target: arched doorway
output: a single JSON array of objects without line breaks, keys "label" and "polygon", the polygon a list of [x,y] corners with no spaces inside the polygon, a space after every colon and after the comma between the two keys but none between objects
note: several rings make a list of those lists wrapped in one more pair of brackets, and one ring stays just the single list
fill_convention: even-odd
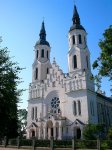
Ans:
[{"label": "arched doorway", "polygon": [[80,127],[74,127],[73,130],[73,137],[77,139],[80,139],[81,137],[81,132]]},{"label": "arched doorway", "polygon": [[35,137],[35,132],[36,131],[32,130],[32,137]]},{"label": "arched doorway", "polygon": [[80,128],[76,128],[76,135],[77,139],[80,139],[81,137],[81,132]]}]

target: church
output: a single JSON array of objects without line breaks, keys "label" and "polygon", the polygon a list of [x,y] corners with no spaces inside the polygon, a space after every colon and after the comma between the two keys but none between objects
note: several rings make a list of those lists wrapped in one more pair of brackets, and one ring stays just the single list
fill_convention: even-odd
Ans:
[{"label": "church", "polygon": [[32,82],[29,86],[28,111],[27,122],[27,138],[35,137],[39,139],[49,139],[52,137],[59,140],[64,139],[72,139],[74,136],[78,139],[83,139],[83,132],[85,125],[90,123],[93,124],[105,124],[105,126],[110,127],[112,124],[112,98],[107,97],[100,91],[95,92],[95,84],[91,77],[92,77],[91,67],[90,60],[90,52],[87,43],[87,33],[85,29],[81,24],[79,14],[77,10],[76,6],[74,6],[72,21],[72,24],[69,30],[68,35],[68,42],[69,46],[68,53],[68,70],[70,70],[66,74],[62,71],[54,58],[51,64],[50,57],[51,48],[49,43],[46,39],[46,33],[44,21],[42,23],[41,29],[39,35],[39,39],[35,45],[35,55],[34,62],[32,65]]}]

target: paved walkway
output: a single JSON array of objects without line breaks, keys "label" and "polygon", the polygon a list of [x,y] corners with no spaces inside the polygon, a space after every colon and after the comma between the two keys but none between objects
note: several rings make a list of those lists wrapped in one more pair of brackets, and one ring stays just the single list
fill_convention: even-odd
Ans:
[{"label": "paved walkway", "polygon": [[[21,149],[9,148],[4,148],[0,147],[0,150],[32,150],[30,149]],[[59,149],[56,150],[72,150],[70,149],[66,149],[59,148]],[[46,148],[44,149],[38,148],[38,150],[48,150]]]},{"label": "paved walkway", "polygon": [[[12,148],[4,148],[0,147],[0,150],[18,150],[18,149]],[[24,149],[20,149],[21,150],[26,150]]]},{"label": "paved walkway", "polygon": [[[3,147],[0,147],[0,150],[18,150],[17,148],[3,148]],[[20,149],[20,150],[29,150],[29,149]],[[31,150],[31,149],[30,149]]]}]

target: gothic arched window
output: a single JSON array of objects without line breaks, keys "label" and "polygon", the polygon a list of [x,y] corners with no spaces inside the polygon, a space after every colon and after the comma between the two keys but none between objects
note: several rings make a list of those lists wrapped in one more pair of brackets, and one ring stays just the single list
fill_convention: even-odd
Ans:
[{"label": "gothic arched window", "polygon": [[77,115],[77,108],[75,100],[73,103],[73,111],[74,115]]},{"label": "gothic arched window", "polygon": [[75,43],[75,36],[73,35],[72,38],[72,42],[74,46]]},{"label": "gothic arched window", "polygon": [[78,114],[81,115],[81,103],[82,102],[78,101]]},{"label": "gothic arched window", "polygon": [[44,49],[42,49],[41,52],[41,57],[44,58]]},{"label": "gothic arched window", "polygon": [[87,67],[88,69],[88,56],[86,56],[86,61]]},{"label": "gothic arched window", "polygon": [[38,79],[38,68],[36,68],[35,73],[35,80]]},{"label": "gothic arched window", "polygon": [[35,107],[35,119],[37,119],[37,107]]},{"label": "gothic arched window", "polygon": [[79,36],[79,44],[82,44],[82,39],[80,33]]},{"label": "gothic arched window", "polygon": [[31,113],[31,117],[33,121],[34,118],[34,107],[33,107]]},{"label": "gothic arched window", "polygon": [[73,57],[73,65],[74,69],[77,68],[77,56],[75,54]]}]

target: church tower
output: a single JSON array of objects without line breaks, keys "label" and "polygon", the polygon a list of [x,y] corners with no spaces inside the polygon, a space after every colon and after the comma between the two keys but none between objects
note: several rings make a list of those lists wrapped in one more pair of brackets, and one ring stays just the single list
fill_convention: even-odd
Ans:
[{"label": "church tower", "polygon": [[46,32],[44,22],[43,20],[42,24],[39,36],[40,36],[40,38],[36,43],[34,49],[35,47],[35,57],[34,62],[32,66],[32,73],[33,71],[32,78],[32,82],[38,81],[39,82],[43,82],[44,80],[45,78],[46,80],[47,75],[49,72],[49,68],[51,67],[50,58],[50,48],[51,50],[49,42],[47,42],[46,37]]},{"label": "church tower", "polygon": [[69,45],[68,60],[69,73],[74,73],[76,71],[78,72],[86,70],[90,72],[91,72],[90,69],[90,54],[87,46],[87,42],[86,38],[87,34],[85,29],[84,28],[81,24],[80,19],[76,6],[74,6],[73,18],[72,19],[73,23],[71,27],[70,28],[68,36],[69,41]]}]

